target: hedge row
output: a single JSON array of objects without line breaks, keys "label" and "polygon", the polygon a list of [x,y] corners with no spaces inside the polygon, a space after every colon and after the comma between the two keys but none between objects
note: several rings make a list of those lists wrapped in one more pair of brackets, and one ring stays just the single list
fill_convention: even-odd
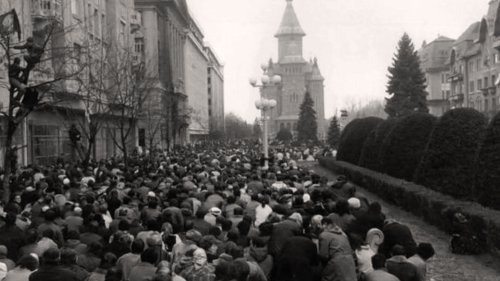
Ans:
[{"label": "hedge row", "polygon": [[338,160],[346,161],[352,163],[358,163],[362,152],[363,145],[368,137],[371,131],[375,129],[379,124],[383,122],[383,119],[375,117],[369,117],[361,119],[356,119],[349,123],[344,129],[340,138],[338,151],[336,156]]},{"label": "hedge row", "polygon": [[476,160],[479,148],[488,123],[486,117],[476,110],[467,108],[460,108],[449,111],[442,116],[436,125],[428,142],[426,151],[416,172],[414,182],[444,193],[451,195],[457,198],[475,200],[474,181],[475,169],[473,164]]},{"label": "hedge row", "polygon": [[479,204],[474,202],[459,200],[452,197],[429,189],[423,186],[409,182],[341,161],[337,161],[331,158],[322,158],[318,160],[322,166],[340,174],[346,175],[349,179],[367,190],[376,194],[395,205],[399,206],[424,219],[431,224],[435,225],[448,233],[452,233],[454,228],[453,223],[453,217],[458,212],[462,213],[470,221],[470,230],[482,241],[484,241],[483,249],[500,256],[500,211],[485,208]]},{"label": "hedge row", "polygon": [[359,165],[376,171],[382,171],[381,168],[380,153],[382,145],[386,137],[393,129],[397,123],[397,119],[387,119],[378,125],[375,130],[372,131],[364,143],[361,155],[359,162]]},{"label": "hedge row", "polygon": [[475,191],[478,202],[482,204],[496,209],[500,209],[500,114],[497,114],[490,123],[488,127],[480,149],[478,155],[476,163],[474,166],[476,170],[475,185]]},{"label": "hedge row", "polygon": [[380,155],[381,166],[385,169],[382,171],[392,176],[410,181],[413,180],[414,174],[426,150],[427,143],[437,118],[427,113],[415,113],[399,120],[392,131],[387,136],[382,144]]},{"label": "hedge row", "polygon": [[[464,199],[479,202],[485,206],[500,209],[500,116],[495,117],[488,128],[488,122],[485,116],[476,110],[467,108],[457,108],[447,112],[439,119],[427,113],[416,113],[400,118],[391,118],[381,122],[376,118],[368,118],[353,120],[346,128],[341,136],[341,142],[337,154],[337,160],[347,162],[419,184],[459,199]],[[375,129],[369,130],[375,125]]]}]

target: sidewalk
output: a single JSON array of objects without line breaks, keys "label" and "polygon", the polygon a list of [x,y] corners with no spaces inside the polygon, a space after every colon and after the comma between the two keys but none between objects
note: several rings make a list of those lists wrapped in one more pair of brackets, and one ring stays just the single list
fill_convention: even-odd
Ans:
[{"label": "sidewalk", "polygon": [[[384,201],[383,199],[361,188],[357,189],[371,201],[376,201],[380,202],[387,217],[395,219],[409,226],[417,242],[431,242],[436,251],[436,255],[431,259],[428,265],[428,270],[427,279],[434,281],[500,281],[500,260],[488,254],[477,256],[457,255],[450,252],[449,245],[450,236],[434,226],[428,224],[420,218]],[[319,175],[328,177],[329,181],[337,178],[335,174],[322,167],[316,162],[301,162],[302,167],[314,170]]]}]

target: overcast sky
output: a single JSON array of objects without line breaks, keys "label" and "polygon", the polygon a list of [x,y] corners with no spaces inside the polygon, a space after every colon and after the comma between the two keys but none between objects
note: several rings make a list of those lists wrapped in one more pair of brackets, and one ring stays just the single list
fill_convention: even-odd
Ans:
[{"label": "overcast sky", "polygon": [[[409,34],[418,49],[424,40],[430,42],[440,34],[455,39],[472,23],[481,19],[487,12],[489,0],[298,0],[294,0],[293,5],[303,28],[307,34],[304,38],[304,55],[306,59],[317,57],[321,71],[325,79],[325,117],[331,117],[336,110],[355,102],[365,103],[371,100],[384,98],[387,79],[387,68],[390,64],[398,41],[405,31]],[[233,112],[252,122],[258,114],[254,104],[258,97],[258,90],[251,87],[248,82],[249,77],[261,77],[260,65],[272,57],[276,62],[277,52],[277,41],[274,35],[278,28],[286,5],[286,0],[187,0],[189,7],[205,34],[205,40],[209,42],[225,65],[225,113]]]}]

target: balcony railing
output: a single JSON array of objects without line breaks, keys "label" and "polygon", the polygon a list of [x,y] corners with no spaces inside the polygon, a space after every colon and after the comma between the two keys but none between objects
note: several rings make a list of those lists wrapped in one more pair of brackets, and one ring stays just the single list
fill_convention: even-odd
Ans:
[{"label": "balcony railing", "polygon": [[462,81],[463,81],[463,75],[462,73],[454,72],[456,73],[452,73],[449,78],[449,81],[453,82]]},{"label": "balcony railing", "polygon": [[51,18],[59,20],[62,20],[62,0],[31,0],[31,14],[33,18],[38,19],[46,19]]},{"label": "balcony railing", "polygon": [[496,86],[489,86],[491,87],[482,88],[481,91],[484,96],[491,95],[495,95],[496,93]]},{"label": "balcony railing", "polygon": [[456,94],[452,96],[451,95],[451,100],[455,102],[460,102],[464,100],[464,95],[463,93],[460,93]]}]

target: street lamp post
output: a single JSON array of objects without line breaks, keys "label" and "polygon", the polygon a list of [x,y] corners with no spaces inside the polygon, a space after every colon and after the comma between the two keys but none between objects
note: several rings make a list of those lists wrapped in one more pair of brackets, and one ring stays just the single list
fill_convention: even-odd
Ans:
[{"label": "street lamp post", "polygon": [[262,111],[263,125],[263,147],[264,161],[265,159],[264,165],[264,169],[268,169],[268,160],[269,156],[268,151],[268,118],[267,113],[268,111],[276,106],[276,101],[272,99],[268,99],[262,98],[261,99],[256,101],[255,104],[256,108]]},{"label": "street lamp post", "polygon": [[269,136],[268,127],[268,116],[267,112],[278,105],[275,99],[266,99],[264,89],[269,86],[273,86],[277,85],[281,83],[281,76],[277,75],[270,77],[267,73],[267,65],[263,64],[261,67],[264,72],[264,74],[261,78],[262,85],[257,83],[257,79],[253,78],[250,79],[250,85],[255,88],[259,88],[261,93],[261,98],[254,103],[257,109],[261,110],[262,115],[263,129],[263,143],[264,165],[263,169],[268,169],[268,160],[269,156],[268,147],[268,134]]}]

